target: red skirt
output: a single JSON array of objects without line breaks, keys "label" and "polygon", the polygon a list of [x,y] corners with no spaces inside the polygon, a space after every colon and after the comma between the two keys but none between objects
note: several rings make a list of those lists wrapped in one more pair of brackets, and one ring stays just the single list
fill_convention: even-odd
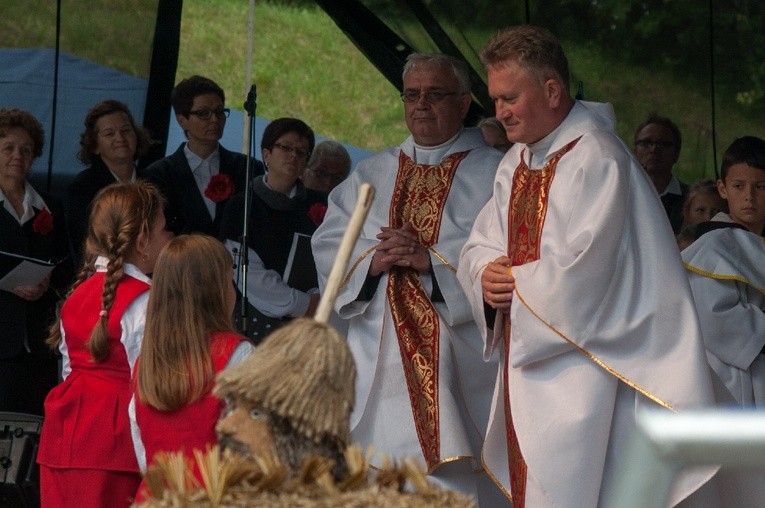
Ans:
[{"label": "red skirt", "polygon": [[113,471],[93,469],[74,469],[52,468],[40,464],[40,486],[41,506],[48,508],[88,508],[121,507],[128,508],[132,503],[136,495],[141,479],[141,475],[133,472]]}]

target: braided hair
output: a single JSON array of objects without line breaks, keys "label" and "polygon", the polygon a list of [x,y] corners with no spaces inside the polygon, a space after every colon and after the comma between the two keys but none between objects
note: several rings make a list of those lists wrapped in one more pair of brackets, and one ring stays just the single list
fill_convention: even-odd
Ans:
[{"label": "braided hair", "polygon": [[[85,262],[70,292],[95,272],[95,258],[102,255],[108,259],[108,263],[101,298],[101,312],[86,346],[88,351],[96,362],[104,361],[109,353],[108,334],[107,327],[109,311],[113,305],[117,286],[124,275],[124,265],[127,258],[141,233],[148,235],[164,204],[164,199],[156,187],[146,182],[120,183],[107,186],[98,193],[92,204],[85,247]],[[50,347],[57,348],[61,340],[60,318],[52,327],[47,343]]]}]

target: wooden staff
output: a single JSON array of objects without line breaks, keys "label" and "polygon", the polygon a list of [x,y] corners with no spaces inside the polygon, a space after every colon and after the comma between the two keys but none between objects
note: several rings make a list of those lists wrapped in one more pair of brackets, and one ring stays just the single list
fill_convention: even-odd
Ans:
[{"label": "wooden staff", "polygon": [[363,183],[360,188],[358,200],[340,244],[336,257],[326,283],[325,288],[314,316],[315,320],[322,323],[327,323],[339,290],[340,284],[348,263],[350,256],[358,238],[374,197],[374,187],[368,183]]}]

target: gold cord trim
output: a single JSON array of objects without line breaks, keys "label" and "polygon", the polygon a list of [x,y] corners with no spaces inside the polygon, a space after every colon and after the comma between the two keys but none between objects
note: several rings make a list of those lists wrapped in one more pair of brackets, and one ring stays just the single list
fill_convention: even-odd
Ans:
[{"label": "gold cord trim", "polygon": [[442,459],[437,462],[431,467],[427,471],[429,475],[432,474],[435,469],[444,464],[458,461],[459,460],[472,460],[477,461],[476,457],[470,456],[456,456]]},{"label": "gold cord trim", "polygon": [[506,498],[512,502],[512,495],[503,485],[497,478],[486,464],[482,455],[481,462],[483,466],[486,473],[495,485],[502,493]]},{"label": "gold cord trim", "polygon": [[358,258],[345,277],[340,285],[340,290],[346,285],[350,278],[353,273],[363,259],[376,249],[377,244],[366,251]]},{"label": "gold cord trim", "polygon": [[[428,475],[432,474],[435,469],[444,464],[454,462],[461,460],[472,460],[478,462],[477,458],[471,455],[465,456],[455,456],[440,460],[427,470]],[[483,472],[487,472],[485,466],[482,468],[472,470],[472,474],[479,474]],[[382,469],[378,466],[375,466],[374,464],[370,464],[370,467],[378,470]]]},{"label": "gold cord trim", "polygon": [[750,281],[738,275],[723,275],[710,272],[704,270],[686,263],[683,263],[686,269],[705,277],[720,280],[732,280],[740,282],[749,286],[755,289],[765,295],[765,288],[761,288],[757,286]]},{"label": "gold cord trim", "polygon": [[450,263],[435,249],[431,246],[432,247],[428,247],[429,251],[432,252],[437,259],[454,273],[458,272],[457,271],[456,267],[455,267]]},{"label": "gold cord trim", "polygon": [[519,292],[516,285],[514,293],[520,300],[523,305],[538,319],[543,323],[551,330],[566,341],[572,345],[580,352],[607,372],[656,403],[672,411],[676,411],[673,406],[627,378],[609,366],[604,362],[595,356],[572,340],[567,337],[561,332],[545,321],[528,305]]}]

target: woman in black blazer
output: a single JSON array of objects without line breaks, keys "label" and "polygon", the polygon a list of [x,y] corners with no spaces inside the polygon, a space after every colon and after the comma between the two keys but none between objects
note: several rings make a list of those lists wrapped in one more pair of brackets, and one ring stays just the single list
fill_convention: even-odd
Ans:
[{"label": "woman in black blazer", "polygon": [[72,272],[68,250],[63,207],[52,195],[34,189],[26,180],[34,159],[42,154],[44,135],[42,126],[30,113],[17,109],[0,109],[0,251],[46,260],[60,261],[51,274],[41,280],[0,290],[0,412],[5,411],[43,415],[43,401],[48,392],[57,382],[57,358],[44,343],[54,316],[56,303],[70,283]]},{"label": "woman in black blazer", "polygon": [[97,192],[111,183],[134,181],[142,176],[135,164],[136,159],[146,153],[150,144],[150,139],[145,129],[137,126],[129,109],[124,103],[111,99],[100,102],[90,109],[84,120],[85,129],[81,134],[78,158],[89,167],[79,173],[68,187],[67,208],[67,225],[69,233],[69,240],[76,266],[81,266],[83,245],[87,232],[90,205]]}]

